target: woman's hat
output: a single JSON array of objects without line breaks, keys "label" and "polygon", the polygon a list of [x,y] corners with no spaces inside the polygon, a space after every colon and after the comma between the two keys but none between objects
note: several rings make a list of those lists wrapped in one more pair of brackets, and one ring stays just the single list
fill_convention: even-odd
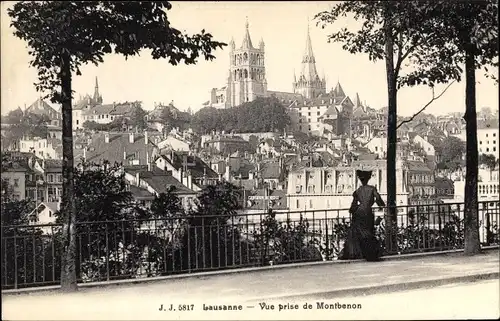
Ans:
[{"label": "woman's hat", "polygon": [[357,176],[360,180],[367,179],[371,178],[372,174],[372,171],[358,170],[356,170],[356,174]]}]

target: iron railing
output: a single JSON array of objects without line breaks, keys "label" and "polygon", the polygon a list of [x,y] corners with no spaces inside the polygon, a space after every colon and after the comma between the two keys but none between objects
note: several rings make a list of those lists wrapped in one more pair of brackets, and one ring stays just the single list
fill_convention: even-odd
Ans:
[{"label": "iron railing", "polygon": [[[143,220],[80,222],[76,224],[77,240],[76,268],[79,282],[90,282],[149,277],[206,271],[310,261],[334,260],[339,258],[350,222],[350,216],[347,209],[328,209],[323,210],[276,213],[241,214],[226,218],[218,216],[182,216]],[[2,226],[2,289],[8,289],[60,284],[62,242],[62,226],[57,224],[43,225]],[[442,204],[397,207],[397,226],[392,233],[396,242],[381,242],[385,255],[464,248],[464,204],[460,203]],[[499,233],[500,207],[499,200],[479,203],[480,242],[484,245],[499,245]],[[384,215],[385,210],[374,210],[377,218],[377,236],[383,241],[386,236]]]}]

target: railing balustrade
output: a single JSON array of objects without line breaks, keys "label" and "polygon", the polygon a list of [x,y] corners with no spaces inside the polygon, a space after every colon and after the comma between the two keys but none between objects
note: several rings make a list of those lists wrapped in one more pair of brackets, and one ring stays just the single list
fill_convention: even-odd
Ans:
[{"label": "railing balustrade", "polygon": [[[92,222],[80,222],[76,223],[77,243],[76,267],[79,282],[90,282],[149,277],[277,264],[338,259],[350,224],[350,216],[347,209],[328,209],[322,210],[273,213],[239,214],[228,219],[217,216],[175,216],[159,219]],[[59,284],[61,267],[62,235],[62,226],[58,224],[42,225],[2,226],[2,289],[20,288]],[[377,219],[376,232],[385,255],[455,249],[461,249],[464,245],[464,204],[461,203],[397,206],[396,228],[391,232],[396,242],[384,242],[386,236],[384,214],[386,210],[374,209]],[[479,202],[480,241],[482,245],[499,245],[499,234],[500,206],[498,201]]]}]

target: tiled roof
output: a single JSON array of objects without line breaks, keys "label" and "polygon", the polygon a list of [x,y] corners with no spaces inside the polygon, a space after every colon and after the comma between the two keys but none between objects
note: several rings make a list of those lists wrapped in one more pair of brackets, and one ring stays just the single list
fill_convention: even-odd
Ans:
[{"label": "tiled roof", "polygon": [[236,170],[232,170],[231,173],[232,176],[238,178],[241,173],[241,175],[242,178],[248,178],[251,171],[255,171],[255,165],[247,162],[245,162],[239,165],[241,166]]},{"label": "tiled roof", "polygon": [[324,114],[320,117],[318,118],[324,118],[324,117],[329,115],[332,116],[336,116],[329,119],[334,119],[339,113],[339,111],[337,107],[335,106],[330,106]]},{"label": "tiled roof", "polygon": [[62,167],[62,160],[60,160],[46,159],[44,162],[45,169],[59,169],[59,171]]},{"label": "tiled roof", "polygon": [[127,102],[126,103],[116,104],[114,108],[110,113],[111,115],[115,115],[126,116],[131,114],[134,108],[140,106],[135,103],[131,103]]},{"label": "tiled roof", "polygon": [[196,192],[188,188],[182,184],[176,179],[171,175],[166,174],[164,175],[159,175],[155,174],[153,175],[140,178],[148,183],[156,192],[161,193],[166,193],[171,185],[176,188],[175,193],[178,194],[195,194]]},{"label": "tiled roof", "polygon": [[26,112],[38,114],[46,114],[47,112],[60,114],[60,113],[47,103],[43,100],[40,98],[33,103],[28,107],[26,108]]},{"label": "tiled roof", "polygon": [[125,166],[124,168],[125,172],[135,176],[135,175],[139,174],[140,180],[142,180],[149,184],[157,193],[163,193],[167,192],[170,186],[174,186],[176,189],[176,193],[181,194],[194,194],[195,192],[186,187],[168,172],[164,171],[160,169],[153,165],[150,171],[147,170],[147,166],[140,165],[138,166]]},{"label": "tiled roof", "polygon": [[134,199],[143,200],[150,200],[154,199],[154,195],[150,193],[147,189],[133,185],[130,185],[130,192],[134,198]]},{"label": "tiled roof", "polygon": [[477,123],[477,128],[480,129],[498,129],[499,127],[499,123],[498,119],[490,119],[488,120],[478,120]]},{"label": "tiled roof", "polygon": [[435,185],[436,189],[453,189],[454,187],[454,183],[451,179],[444,177],[435,177]]},{"label": "tiled roof", "polygon": [[[151,143],[150,139],[148,137],[148,144],[145,143],[145,138],[144,134],[134,133],[134,143],[129,143],[129,133],[109,133],[109,143],[105,142],[105,133],[96,133],[92,138],[92,140],[86,153],[87,161],[96,162],[103,160],[106,160],[112,163],[116,162],[128,164],[128,160],[135,158],[135,159],[139,159],[141,164],[146,164],[146,156],[148,152],[150,157],[152,157],[155,147]],[[126,156],[127,161],[124,162],[124,151]],[[149,137],[153,136],[155,134],[148,133]]]},{"label": "tiled roof", "polygon": [[[183,166],[185,156],[189,167],[186,168],[191,171],[192,178],[199,178],[203,177],[206,171],[207,178],[218,178],[218,174],[209,167],[205,162],[195,155],[191,155],[187,152],[181,152],[177,151],[173,153],[174,157],[172,164],[177,170],[181,169]],[[190,166],[189,164],[194,164]]]},{"label": "tiled roof", "polygon": [[406,165],[407,165],[409,170],[413,171],[426,172],[430,172],[431,170],[428,166],[428,165],[422,162],[416,161],[406,161]]},{"label": "tiled roof", "polygon": [[261,173],[261,177],[264,179],[279,179],[281,170],[278,162],[268,162],[262,164]]},{"label": "tiled roof", "polygon": [[114,107],[113,104],[106,104],[102,105],[99,105],[93,106],[85,113],[96,115],[105,115],[109,114],[113,111]]}]

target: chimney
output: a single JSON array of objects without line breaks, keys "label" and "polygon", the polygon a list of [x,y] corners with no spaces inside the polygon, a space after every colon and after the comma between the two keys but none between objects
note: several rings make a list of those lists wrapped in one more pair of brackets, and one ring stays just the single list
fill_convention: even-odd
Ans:
[{"label": "chimney", "polygon": [[225,170],[225,175],[224,177],[226,181],[229,181],[230,179],[230,166],[231,165],[227,164]]},{"label": "chimney", "polygon": [[123,159],[126,160],[127,158],[127,154],[125,150],[124,149],[123,155]]},{"label": "chimney", "polygon": [[110,141],[109,131],[108,133],[107,131],[104,135],[105,143],[109,143]]},{"label": "chimney", "polygon": [[129,143],[132,144],[134,143],[134,134],[131,130],[131,132],[129,132]]},{"label": "chimney", "polygon": [[144,135],[145,144],[147,145],[148,143],[148,134],[147,130],[145,130]]},{"label": "chimney", "polygon": [[192,175],[191,171],[188,172],[187,182],[187,186],[190,190],[191,189],[193,188],[192,181]]},{"label": "chimney", "polygon": [[138,171],[136,174],[136,186],[140,186],[140,174]]}]

